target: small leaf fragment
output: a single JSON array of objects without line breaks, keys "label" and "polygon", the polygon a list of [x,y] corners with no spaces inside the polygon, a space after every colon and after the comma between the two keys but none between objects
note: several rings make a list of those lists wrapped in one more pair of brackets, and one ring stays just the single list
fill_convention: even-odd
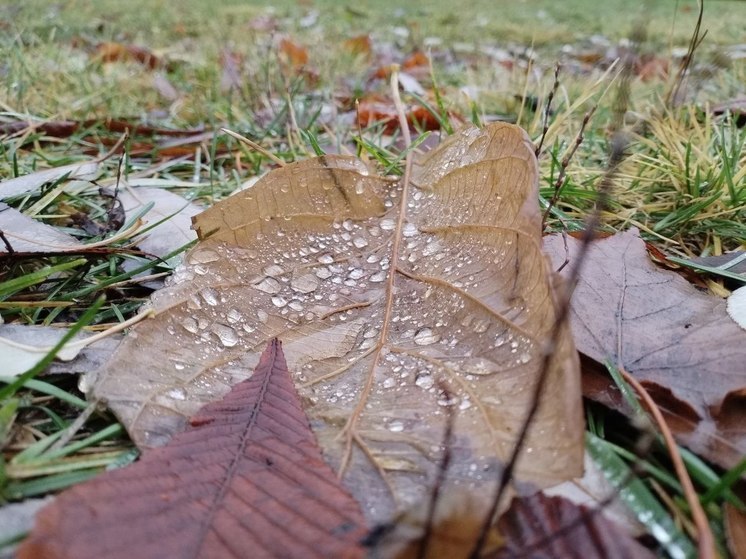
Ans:
[{"label": "small leaf fragment", "polygon": [[540,492],[532,496],[514,499],[509,509],[498,521],[497,530],[504,539],[504,545],[497,553],[488,555],[489,559],[505,559],[517,557],[526,557],[534,559],[551,559],[561,557],[565,559],[652,559],[655,555],[597,512],[560,497],[548,497]]},{"label": "small leaf fragment", "polygon": [[330,467],[324,462],[294,389],[279,342],[274,338],[263,353],[252,377],[236,386],[222,401],[210,404],[191,420],[191,427],[174,437],[168,446],[150,451],[134,466],[111,471],[62,494],[39,514],[34,530],[19,551],[19,559],[50,557],[61,558],[200,557],[215,559],[241,557],[292,558],[363,557],[358,542],[366,532],[360,506],[343,490]]}]

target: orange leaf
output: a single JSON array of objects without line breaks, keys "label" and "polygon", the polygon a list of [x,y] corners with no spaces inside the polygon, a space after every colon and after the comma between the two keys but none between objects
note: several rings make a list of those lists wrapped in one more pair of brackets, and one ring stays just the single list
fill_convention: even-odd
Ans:
[{"label": "orange leaf", "polygon": [[17,554],[21,559],[44,558],[127,558],[134,557],[203,558],[254,557],[313,558],[334,557],[361,558],[363,554],[357,542],[366,532],[359,506],[340,485],[334,473],[324,461],[301,405],[278,340],[271,339],[251,378],[235,386],[223,401],[210,404],[191,420],[188,430],[174,437],[169,445],[149,452],[134,466],[108,472],[62,494],[38,515],[36,526]]},{"label": "orange leaf", "polygon": [[281,53],[291,67],[297,70],[301,68],[307,64],[309,60],[307,49],[303,46],[296,43],[284,37],[280,42],[279,49]]},{"label": "orange leaf", "polygon": [[[391,103],[376,100],[370,101],[360,101],[358,112],[358,122],[361,127],[366,127],[377,122],[382,122],[386,124],[385,129],[386,133],[392,133],[399,128],[399,123],[395,106]],[[426,109],[420,106],[415,106],[408,109],[406,117],[410,127],[415,127],[426,130],[440,130],[440,124],[436,118]]]},{"label": "orange leaf", "polygon": [[356,55],[365,56],[366,58],[370,57],[372,50],[372,43],[369,35],[365,34],[363,35],[359,35],[348,39],[344,41],[343,46],[344,49],[351,54]]},{"label": "orange leaf", "polygon": [[416,51],[411,54],[403,61],[401,65],[402,69],[406,70],[410,70],[414,68],[423,67],[429,66],[429,59],[426,54],[421,51]]},{"label": "orange leaf", "polygon": [[134,61],[150,69],[154,69],[160,66],[161,63],[158,57],[148,50],[141,47],[114,42],[104,42],[97,45],[95,50],[96,58],[105,63],[113,62]]}]

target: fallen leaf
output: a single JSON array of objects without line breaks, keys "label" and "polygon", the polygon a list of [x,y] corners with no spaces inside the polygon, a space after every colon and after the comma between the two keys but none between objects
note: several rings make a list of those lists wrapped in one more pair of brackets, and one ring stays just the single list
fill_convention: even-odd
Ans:
[{"label": "fallen leaf", "polygon": [[[577,346],[582,353],[601,363],[607,360],[625,369],[644,384],[670,419],[678,439],[697,453],[725,467],[731,467],[738,463],[746,452],[746,424],[738,419],[744,414],[737,410],[744,405],[746,381],[746,334],[728,316],[724,300],[700,292],[676,273],[656,268],[649,260],[636,229],[593,242],[583,267],[578,285],[574,293],[571,322]],[[545,247],[557,267],[565,260],[566,252],[560,235],[545,238]],[[568,274],[580,242],[568,237],[570,264],[561,273]],[[598,398],[598,392],[588,396]]]},{"label": "fallen leaf", "polygon": [[161,60],[154,54],[150,51],[142,47],[115,42],[102,42],[95,47],[94,56],[103,63],[118,62],[127,62],[134,61],[152,70],[161,66]]},{"label": "fallen leaf", "polygon": [[[0,347],[5,363],[1,373],[7,375],[23,372],[39,361],[67,332],[66,328],[20,324],[5,324],[0,326]],[[83,373],[93,371],[105,365],[121,340],[121,335],[113,335],[81,347],[76,347],[74,355],[69,355],[70,359],[62,361],[59,357],[51,363],[46,372],[51,374],[66,373]],[[31,348],[26,356],[17,356],[13,352],[20,351],[22,347]],[[86,338],[86,334],[79,334],[70,341],[74,344]],[[10,349],[5,345],[6,341],[13,342],[14,348]],[[18,361],[29,360],[25,366],[19,366]]]},{"label": "fallen leaf", "polygon": [[368,58],[372,55],[372,42],[368,34],[362,34],[345,40],[342,45],[343,49],[353,55]]},{"label": "fallen leaf", "polygon": [[[152,303],[159,315],[134,329],[101,372],[88,378],[92,398],[107,401],[140,447],[164,445],[203,402],[219,397],[245,376],[267,339],[280,335],[321,447],[374,522],[389,520],[396,498],[402,507],[424,500],[437,467],[447,406],[457,406],[452,476],[475,488],[494,482],[524,418],[541,365],[540,350],[555,317],[550,271],[540,248],[540,215],[537,202],[538,170],[531,143],[519,127],[497,123],[485,129],[465,128],[422,158],[414,168],[410,185],[377,175],[357,158],[330,155],[284,166],[194,218],[201,243],[191,251],[169,287],[154,294]],[[539,415],[518,468],[518,486],[528,490],[578,476],[582,467],[582,417],[576,352],[566,331],[558,344]],[[454,397],[443,400],[436,386],[441,378]]]},{"label": "fallen leaf", "polygon": [[364,557],[358,542],[367,531],[358,504],[343,490],[330,467],[324,461],[302,409],[278,341],[271,340],[250,379],[234,387],[222,402],[211,403],[190,420],[190,429],[177,435],[166,447],[149,451],[135,465],[109,472],[60,494],[54,502],[39,513],[34,530],[19,549],[18,559],[49,558],[63,559],[152,557],[187,558],[321,558],[334,557],[354,559]]},{"label": "fallen leaf", "polygon": [[285,61],[295,70],[299,70],[307,64],[309,60],[308,50],[303,46],[294,42],[287,38],[281,38],[279,46],[279,50]]},{"label": "fallen leaf", "polygon": [[[5,504],[0,507],[0,542],[10,542],[22,537],[32,528],[35,516],[40,509],[50,503],[55,498],[50,496],[42,499],[27,499],[22,502],[18,503]],[[2,545],[0,548],[0,557],[4,559],[7,557],[14,558],[15,554],[12,549]]]},{"label": "fallen leaf", "polygon": [[[196,234],[191,228],[191,218],[203,211],[200,207],[178,195],[163,188],[138,187],[124,189],[119,194],[119,199],[129,220],[136,214],[143,210],[145,206],[153,205],[143,216],[149,228],[144,235],[136,240],[136,245],[145,253],[159,257],[163,257],[196,238]],[[169,263],[179,261],[180,257]]]},{"label": "fallen leaf", "polygon": [[90,180],[98,176],[99,168],[99,161],[87,161],[85,162],[75,163],[50,169],[41,170],[22,176],[0,182],[0,200],[3,200],[38,190],[45,184],[65,178],[69,180]]},{"label": "fallen leaf", "polygon": [[[14,252],[50,252],[60,248],[64,250],[73,250],[82,246],[79,240],[65,233],[54,227],[27,216],[4,203],[0,202],[0,229]],[[7,254],[9,250],[4,243],[0,242],[0,255]]]},{"label": "fallen leaf", "polygon": [[571,559],[639,559],[656,557],[653,553],[599,514],[559,497],[548,497],[540,493],[532,496],[514,499],[509,509],[498,521],[497,528],[505,543],[497,553],[488,555],[488,559],[505,559],[519,557],[535,559],[552,559],[556,558]]},{"label": "fallen leaf", "polygon": [[[384,131],[389,134],[395,132],[399,127],[399,123],[396,108],[392,102],[380,100],[361,100],[357,109],[358,123],[360,127],[366,127],[376,123],[385,123]],[[434,117],[430,111],[420,106],[413,106],[407,109],[406,117],[407,121],[410,126],[425,130],[440,130],[440,122]]]}]

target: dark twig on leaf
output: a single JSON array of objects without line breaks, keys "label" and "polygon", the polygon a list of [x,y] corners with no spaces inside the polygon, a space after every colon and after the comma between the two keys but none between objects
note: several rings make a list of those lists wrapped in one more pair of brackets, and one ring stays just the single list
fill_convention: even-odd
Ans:
[{"label": "dark twig on leaf", "polygon": [[[451,405],[447,407],[446,423],[443,438],[443,455],[440,462],[434,485],[431,492],[428,507],[425,526],[418,551],[417,559],[425,559],[427,556],[428,548],[434,528],[436,506],[443,487],[451,459],[451,444],[455,417],[454,412],[454,406]],[[445,384],[440,384],[439,389],[444,400],[448,401],[452,401],[452,396]]]},{"label": "dark twig on leaf", "polygon": [[15,253],[15,251],[7,238],[2,230],[0,230],[0,238],[5,246],[7,253],[8,256],[13,256]]}]

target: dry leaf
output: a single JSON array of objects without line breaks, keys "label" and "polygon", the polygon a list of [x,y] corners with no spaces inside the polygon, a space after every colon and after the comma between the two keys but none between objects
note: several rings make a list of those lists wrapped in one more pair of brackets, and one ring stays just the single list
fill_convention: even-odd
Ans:
[{"label": "dry leaf", "polygon": [[509,510],[498,520],[497,528],[504,541],[504,545],[497,553],[489,555],[489,559],[511,559],[517,557],[536,559],[643,559],[656,557],[651,551],[641,545],[599,514],[560,497],[548,497],[540,493],[529,497],[514,499]]},{"label": "dry leaf", "polygon": [[[494,482],[524,417],[541,364],[540,351],[556,316],[549,269],[540,247],[540,216],[537,203],[537,166],[531,143],[519,127],[497,123],[485,129],[465,128],[420,160],[405,191],[398,180],[380,177],[355,157],[328,156],[295,163],[269,173],[248,190],[240,192],[194,218],[201,242],[186,258],[187,265],[175,271],[172,286],[156,293],[152,302],[160,315],[133,329],[96,382],[91,396],[108,402],[139,446],[162,446],[204,402],[219,397],[245,376],[268,339],[280,335],[314,429],[327,458],[339,469],[372,521],[387,521],[394,506],[416,503],[426,495],[438,463],[447,406],[458,406],[451,474],[468,488]],[[568,332],[564,333],[556,351],[540,413],[517,471],[521,487],[548,486],[581,474],[583,427],[577,356]],[[441,378],[454,397],[445,401],[435,386]]]},{"label": "dry leaf", "polygon": [[[746,407],[746,331],[740,329],[727,315],[725,301],[699,291],[676,273],[658,269],[648,259],[644,244],[635,229],[594,242],[586,260],[573,299],[572,326],[578,350],[600,363],[606,360],[621,366],[643,383],[664,412],[669,414],[672,428],[679,439],[697,453],[727,467],[736,465],[746,453],[746,423],[743,418]],[[565,259],[566,254],[562,237],[554,236],[545,239],[545,247],[558,267]],[[570,262],[577,254],[579,242],[569,237],[568,241]],[[606,399],[616,390],[612,389],[586,394],[592,397]],[[563,275],[572,267],[566,266]]]},{"label": "dry leaf", "polygon": [[[14,252],[51,252],[59,248],[63,250],[74,250],[82,246],[79,240],[55,227],[46,224],[22,213],[4,203],[0,202],[0,228]],[[8,253],[8,249],[4,242],[0,242],[0,256]]]},{"label": "dry leaf", "polygon": [[[357,111],[357,117],[359,126],[364,127],[380,122],[385,124],[384,130],[387,134],[391,134],[400,128],[396,108],[392,102],[374,99],[360,101]],[[430,111],[421,106],[412,106],[407,110],[406,117],[408,123],[411,127],[415,127],[422,130],[440,130],[440,122],[434,117]]]},{"label": "dry leaf", "polygon": [[281,38],[279,46],[279,51],[288,65],[295,70],[299,70],[307,64],[309,60],[308,50],[302,45],[298,44],[287,38]]},{"label": "dry leaf", "polygon": [[102,62],[106,63],[113,62],[134,61],[152,70],[156,69],[161,65],[161,61],[155,54],[144,48],[132,45],[114,42],[102,42],[95,47],[95,57]]},{"label": "dry leaf", "polygon": [[[2,324],[0,328],[0,352],[3,356],[4,364],[1,374],[7,377],[24,372],[43,358],[59,341],[68,332],[67,328],[21,324]],[[121,340],[121,335],[108,336],[89,344],[79,344],[87,335],[78,333],[62,350],[63,355],[68,352],[68,360],[61,360],[59,354],[45,371],[45,374],[80,373],[94,371],[107,363],[112,354]]]},{"label": "dry leaf", "polygon": [[324,462],[301,406],[278,341],[272,340],[263,354],[251,379],[235,387],[223,401],[210,404],[191,420],[191,428],[175,437],[167,447],[150,451],[135,465],[109,472],[65,492],[38,514],[35,528],[19,550],[19,559],[55,558],[62,559],[154,557],[223,559],[228,558],[361,558],[363,554],[358,542],[366,532],[362,515],[356,502],[343,490],[330,467]]},{"label": "dry leaf", "polygon": [[349,53],[356,56],[361,56],[366,58],[370,58],[372,54],[372,42],[370,36],[367,34],[362,34],[345,40],[342,44],[342,48]]},{"label": "dry leaf", "polygon": [[99,168],[99,161],[87,161],[49,169],[41,170],[22,176],[0,182],[0,200],[4,200],[8,198],[35,191],[45,184],[61,180],[64,176],[68,180],[90,180],[98,176]]}]

